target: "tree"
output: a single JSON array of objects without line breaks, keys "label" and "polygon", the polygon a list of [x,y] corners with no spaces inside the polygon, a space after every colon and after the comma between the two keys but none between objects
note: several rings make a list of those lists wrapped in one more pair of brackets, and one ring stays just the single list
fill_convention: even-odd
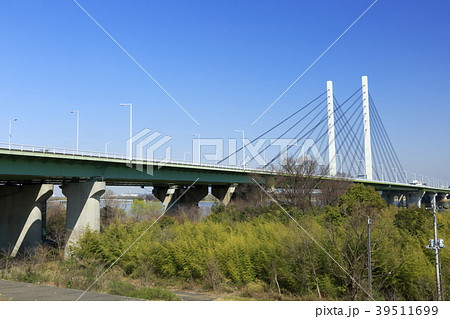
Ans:
[{"label": "tree", "polygon": [[59,249],[63,248],[65,244],[66,220],[66,209],[61,203],[53,202],[47,206],[46,215],[46,240],[50,241],[53,244]]},{"label": "tree", "polygon": [[313,206],[317,206],[336,205],[340,196],[346,191],[351,184],[348,180],[342,179],[333,179],[326,177],[329,168],[319,164],[315,161],[308,158],[303,158],[295,160],[294,158],[288,158],[281,166],[278,170],[274,169],[275,175],[267,178],[266,185],[274,190],[272,194],[279,202],[305,210]]},{"label": "tree", "polygon": [[[336,276],[340,278],[347,288],[349,299],[355,300],[362,287],[367,292],[367,283],[364,288],[360,284],[366,281],[367,265],[367,223],[369,218],[375,223],[380,215],[386,207],[385,203],[374,189],[360,184],[354,184],[340,197],[339,202],[338,211],[342,218],[336,215],[336,210],[330,210],[325,225],[328,231],[327,236],[332,249],[339,253],[335,258],[351,277],[351,278],[335,265],[330,264]],[[372,241],[374,248],[380,238],[373,238]],[[360,297],[365,298],[368,296],[364,293]]]},{"label": "tree", "polygon": [[109,189],[107,189],[103,197],[104,203],[104,207],[101,208],[100,213],[101,228],[103,229],[108,226],[114,221],[118,219],[123,221],[126,217],[126,211],[121,207],[119,200],[113,195],[115,195],[113,191]]},{"label": "tree", "polygon": [[321,183],[325,172],[324,168],[318,165],[316,161],[308,160],[299,161],[289,157],[281,166],[280,170],[275,170],[275,176],[271,177],[270,184],[274,190],[272,193],[279,203],[281,203],[303,209],[309,208],[313,204],[315,192]]},{"label": "tree", "polygon": [[131,206],[130,212],[130,216],[136,221],[140,221],[147,220],[158,217],[163,211],[163,207],[160,203],[156,202],[149,202],[136,198],[135,198]]}]

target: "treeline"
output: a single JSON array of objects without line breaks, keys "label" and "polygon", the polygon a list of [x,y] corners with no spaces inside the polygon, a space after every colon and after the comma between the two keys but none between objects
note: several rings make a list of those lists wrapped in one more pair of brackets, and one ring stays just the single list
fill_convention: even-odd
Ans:
[{"label": "treeline", "polygon": [[[369,217],[372,221],[371,228],[372,274],[373,297],[378,300],[436,300],[436,289],[433,252],[425,248],[429,239],[433,237],[431,212],[424,209],[402,209],[387,207],[377,192],[371,188],[353,184],[340,198],[334,206],[300,208],[292,205],[263,204],[257,207],[214,206],[212,215],[199,221],[165,216],[150,228],[155,219],[143,218],[145,214],[141,212],[134,218],[112,218],[100,233],[87,232],[73,252],[72,259],[81,263],[96,263],[108,267],[121,256],[113,268],[132,280],[144,282],[166,282],[174,285],[183,283],[218,292],[238,292],[242,295],[257,298],[315,300],[369,300],[367,248],[368,243],[367,222]],[[450,282],[450,253],[444,248],[441,255],[444,293],[449,298]],[[440,238],[449,239],[450,218],[446,212],[438,215]]]}]

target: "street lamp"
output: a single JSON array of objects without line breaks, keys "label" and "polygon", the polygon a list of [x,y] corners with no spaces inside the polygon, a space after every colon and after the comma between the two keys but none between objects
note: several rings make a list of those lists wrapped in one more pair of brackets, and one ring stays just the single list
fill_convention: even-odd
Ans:
[{"label": "street lamp", "polygon": [[12,132],[11,134],[12,130],[12,122],[14,122],[18,120],[19,119],[15,118],[9,121],[9,134],[8,141],[9,149],[11,149],[11,140]]},{"label": "street lamp", "polygon": [[114,143],[112,142],[106,142],[105,145],[105,153],[108,153],[108,145]]},{"label": "street lamp", "polygon": [[342,166],[342,159],[341,154],[337,153],[335,154],[336,158],[339,157],[339,167],[338,172],[340,172],[341,174],[342,177],[342,169],[343,169]]},{"label": "street lamp", "polygon": [[245,152],[245,135],[244,130],[235,130],[235,132],[242,132],[242,137],[243,153],[243,168],[245,171],[245,159],[246,161]]},{"label": "street lamp", "polygon": [[122,103],[121,106],[129,106],[130,108],[130,124],[129,141],[129,157],[130,163],[132,160],[132,104],[130,103]]},{"label": "street lamp", "polygon": [[190,152],[185,152],[183,158],[184,161],[186,161],[186,154],[190,154]]},{"label": "street lamp", "polygon": [[384,181],[384,176],[383,165],[379,164],[379,166],[381,170],[381,180]]},{"label": "street lamp", "polygon": [[397,169],[396,168],[392,168],[394,171],[395,169],[395,182],[397,183],[398,182],[397,173]]},{"label": "street lamp", "polygon": [[[199,143],[198,148],[198,158],[200,163],[202,162],[201,153],[201,146]],[[193,137],[198,136],[198,140],[200,140],[200,134],[193,134]],[[192,161],[194,164],[194,155],[193,153]],[[194,153],[194,149],[192,150]],[[193,147],[194,148],[194,144]]]},{"label": "street lamp", "polygon": [[[365,162],[362,158],[361,160],[360,158],[359,163],[363,163],[362,164],[359,168],[358,166],[358,178],[364,177],[362,178],[365,179],[366,177],[365,173],[364,172]],[[361,174],[359,173],[359,169],[361,168],[363,169],[363,173]]]},{"label": "street lamp", "polygon": [[78,153],[79,147],[79,110],[73,110],[69,112],[72,113],[76,113],[77,115],[77,127],[76,144],[76,150]]}]

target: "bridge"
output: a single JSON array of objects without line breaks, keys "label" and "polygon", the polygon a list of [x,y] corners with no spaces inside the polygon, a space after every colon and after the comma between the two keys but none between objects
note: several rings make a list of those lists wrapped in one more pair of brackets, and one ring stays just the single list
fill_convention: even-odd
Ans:
[{"label": "bridge", "polygon": [[[79,151],[58,148],[8,144],[0,144],[0,248],[10,248],[12,257],[25,247],[38,245],[42,240],[42,221],[45,216],[46,202],[53,193],[54,185],[59,185],[67,199],[66,224],[67,247],[76,243],[88,225],[93,230],[100,230],[100,198],[105,191],[105,186],[153,186],[153,193],[167,208],[173,204],[196,204],[207,195],[210,188],[212,194],[225,204],[230,203],[238,185],[254,184],[254,178],[262,183],[269,177],[278,174],[271,166],[283,153],[287,153],[294,144],[289,144],[265,165],[258,167],[223,165],[227,157],[216,163],[198,163],[150,159],[145,156],[139,156]],[[301,118],[281,133],[276,139],[284,137],[288,132],[295,131],[297,140],[307,140],[316,134],[314,147],[291,155],[298,156],[297,161],[327,158],[325,178],[360,183],[374,187],[388,204],[403,203],[409,206],[421,206],[423,202],[431,202],[432,197],[437,196],[439,201],[447,198],[449,192],[448,185],[426,185],[415,180],[411,182],[402,167],[380,119],[368,90],[367,77],[362,77],[362,88],[340,105],[333,93],[332,82],[327,82],[327,90],[317,98],[239,149],[235,153],[250,147],[258,139],[280,127],[299,114]],[[254,157],[264,152],[267,148],[258,149]],[[325,139],[323,148],[315,146]],[[361,97],[361,105],[353,101]],[[339,166],[336,159],[341,154]],[[370,111],[375,114],[371,120]],[[324,102],[325,108],[319,107]]]}]

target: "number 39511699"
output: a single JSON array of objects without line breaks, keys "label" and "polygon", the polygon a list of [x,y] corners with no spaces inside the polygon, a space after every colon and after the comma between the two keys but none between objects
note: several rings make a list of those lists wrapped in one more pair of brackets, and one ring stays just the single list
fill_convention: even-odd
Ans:
[{"label": "number 39511699", "polygon": [[389,315],[394,316],[398,315],[402,316],[409,315],[438,315],[438,306],[376,306],[376,315],[383,315],[387,316]]}]

